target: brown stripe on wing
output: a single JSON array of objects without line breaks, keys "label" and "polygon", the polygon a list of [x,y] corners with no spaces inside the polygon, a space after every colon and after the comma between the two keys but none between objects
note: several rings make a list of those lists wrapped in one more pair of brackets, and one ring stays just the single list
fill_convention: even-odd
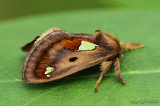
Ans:
[{"label": "brown stripe on wing", "polygon": [[81,41],[87,41],[92,43],[96,43],[93,41],[88,39],[80,38],[75,38],[71,40],[64,40],[59,43],[60,44],[70,49],[74,50],[78,50],[81,44]]}]

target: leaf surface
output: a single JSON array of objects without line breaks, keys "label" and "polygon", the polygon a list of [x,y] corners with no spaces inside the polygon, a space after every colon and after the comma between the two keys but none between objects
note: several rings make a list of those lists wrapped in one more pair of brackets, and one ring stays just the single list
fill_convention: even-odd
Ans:
[{"label": "leaf surface", "polygon": [[[160,38],[160,20],[159,22],[160,17],[159,10],[153,9],[148,10],[140,9],[124,9],[116,10],[97,9],[93,10],[83,10],[67,12],[63,12],[51,14],[45,14],[32,16],[18,19],[12,20],[8,22],[4,22],[0,24],[0,55],[1,59],[0,64],[0,101],[1,99],[0,106],[11,105],[21,106],[34,105],[61,106],[61,105],[76,106],[80,106],[84,105],[91,106],[97,106],[118,105],[125,106],[132,105],[131,101],[138,100],[160,100],[160,48],[159,44]],[[22,69],[25,57],[26,57],[27,53],[21,52],[20,47],[29,42],[37,36],[41,34],[51,27],[57,27],[71,33],[94,33],[94,31],[100,29],[103,31],[113,34],[118,37],[121,41],[126,42],[131,41],[137,43],[141,43],[145,44],[145,48],[134,50],[135,51],[124,52],[124,57],[120,59],[122,76],[127,85],[122,85],[115,74],[112,67],[109,71],[104,77],[98,89],[98,93],[94,93],[94,88],[95,84],[99,77],[100,72],[99,67],[96,66],[82,71],[71,76],[55,81],[47,83],[41,84],[29,84],[21,80],[22,78]],[[139,105],[142,103],[138,103]]]}]

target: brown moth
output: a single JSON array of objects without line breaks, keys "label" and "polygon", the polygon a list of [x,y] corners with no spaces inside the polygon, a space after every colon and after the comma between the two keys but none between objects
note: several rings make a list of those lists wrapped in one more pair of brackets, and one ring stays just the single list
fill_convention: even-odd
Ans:
[{"label": "brown moth", "polygon": [[[121,80],[122,84],[126,84],[125,83],[122,78],[120,70],[120,63],[119,58],[123,56],[122,53],[123,50],[128,51],[126,50],[131,50],[143,47],[145,46],[142,44],[138,44],[130,42],[129,41],[126,45],[125,43],[120,43],[118,39],[114,36],[110,34],[103,32],[99,30],[96,30],[94,34],[72,34],[59,29],[60,28],[51,28],[45,33],[40,36],[35,38],[34,40],[22,47],[22,50],[25,51],[29,52],[25,60],[23,68],[23,80],[29,83],[42,83],[51,81],[59,79],[70,75],[80,71],[98,64],[101,64],[101,74],[95,86],[95,92],[97,92],[98,86],[100,83],[104,75],[109,69],[112,64],[114,64],[115,68],[114,67],[115,72],[120,80]],[[87,42],[87,43],[96,45],[91,50],[87,49],[80,49],[81,45],[83,47],[82,42]]]}]

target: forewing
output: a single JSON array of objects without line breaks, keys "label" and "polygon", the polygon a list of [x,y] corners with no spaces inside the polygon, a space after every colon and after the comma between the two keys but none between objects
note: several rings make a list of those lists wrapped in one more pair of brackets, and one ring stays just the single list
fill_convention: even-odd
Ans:
[{"label": "forewing", "polygon": [[112,52],[108,51],[103,47],[99,46],[92,50],[82,51],[78,50],[81,44],[81,41],[86,41],[97,44],[98,46],[98,43],[93,35],[86,34],[78,35],[74,34],[70,34],[64,31],[60,30],[54,30],[42,39],[37,42],[32,49],[28,55],[25,61],[25,63],[23,69],[23,80],[24,80],[30,83],[40,83],[47,82],[62,78],[66,76],[70,75],[86,68],[93,66],[102,62],[112,56]]}]

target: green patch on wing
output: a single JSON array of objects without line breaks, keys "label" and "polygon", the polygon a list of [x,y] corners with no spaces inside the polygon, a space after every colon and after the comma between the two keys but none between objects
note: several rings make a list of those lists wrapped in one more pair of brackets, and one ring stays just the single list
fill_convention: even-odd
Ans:
[{"label": "green patch on wing", "polygon": [[91,50],[95,49],[96,46],[99,46],[95,44],[90,42],[85,41],[81,41],[81,44],[79,48],[79,51],[87,50]]},{"label": "green patch on wing", "polygon": [[54,68],[52,67],[47,67],[45,73],[46,74],[48,74],[52,72],[53,70],[54,72]]}]

